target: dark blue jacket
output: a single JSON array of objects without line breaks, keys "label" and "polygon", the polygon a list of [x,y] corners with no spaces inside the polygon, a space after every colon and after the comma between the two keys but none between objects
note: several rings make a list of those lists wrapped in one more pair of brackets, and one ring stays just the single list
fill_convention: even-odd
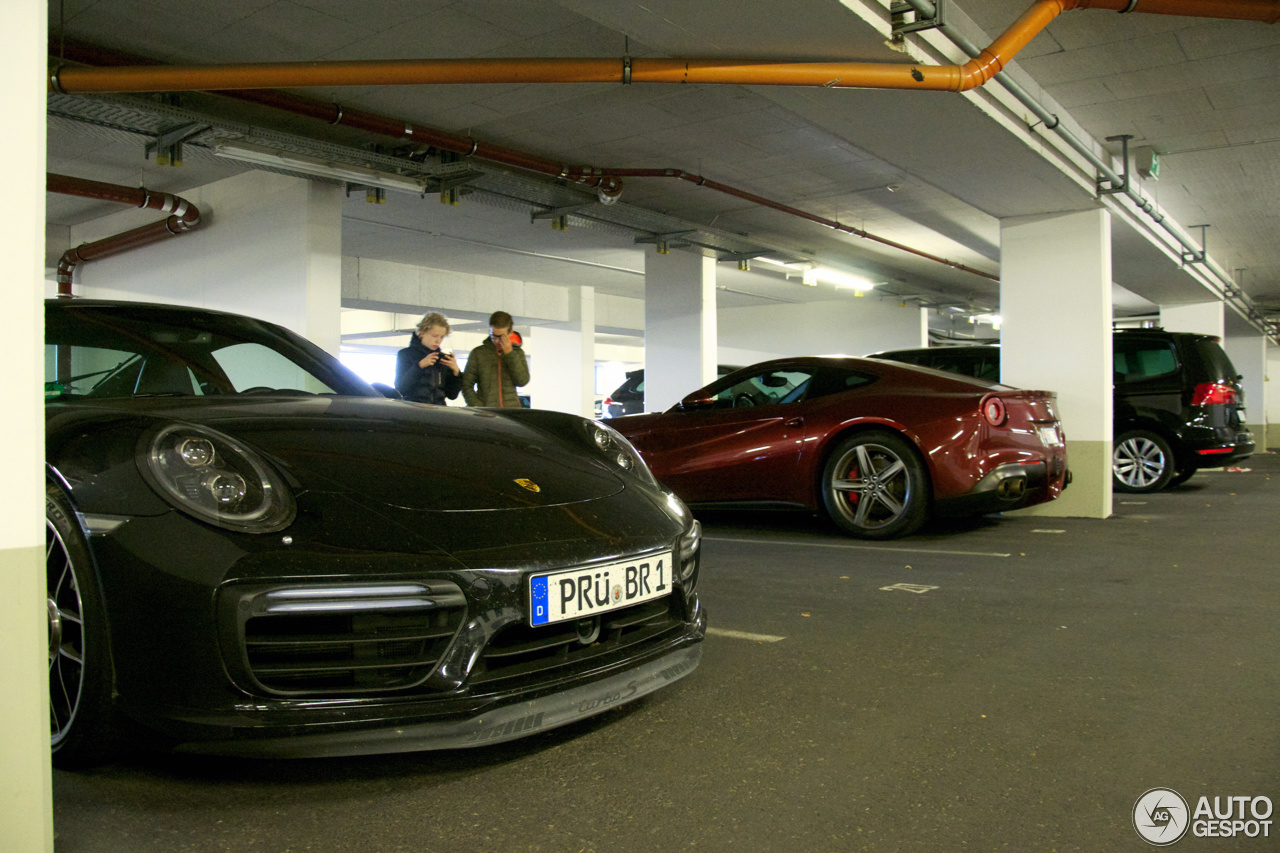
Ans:
[{"label": "dark blue jacket", "polygon": [[419,361],[436,350],[427,348],[417,334],[412,334],[410,345],[397,353],[397,362],[395,386],[405,399],[417,402],[445,405],[447,399],[456,399],[462,387],[461,376],[455,374],[439,361],[425,368],[418,367]]}]

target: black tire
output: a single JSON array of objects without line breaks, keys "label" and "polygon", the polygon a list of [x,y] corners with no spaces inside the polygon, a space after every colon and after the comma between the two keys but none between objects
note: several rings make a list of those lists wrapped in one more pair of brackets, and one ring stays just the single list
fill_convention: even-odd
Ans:
[{"label": "black tire", "polygon": [[1159,434],[1145,430],[1131,430],[1115,438],[1113,446],[1113,484],[1116,491],[1131,493],[1150,493],[1164,489],[1169,485],[1175,473],[1174,455],[1168,442]]},{"label": "black tire", "polygon": [[1170,487],[1180,485],[1188,480],[1199,470],[1195,468],[1184,468],[1175,472],[1168,485]]},{"label": "black tire", "polygon": [[876,431],[857,434],[841,442],[830,456],[822,474],[821,488],[826,512],[844,532],[859,538],[881,540],[905,536],[917,530],[926,521],[930,499],[930,486],[925,467],[914,447],[905,439],[891,432]]},{"label": "black tire", "polygon": [[92,559],[77,521],[61,493],[51,486],[46,493],[46,551],[49,633],[49,675],[52,764],[63,769],[82,767],[102,762],[114,754],[117,738],[112,701],[113,670],[106,622]]}]

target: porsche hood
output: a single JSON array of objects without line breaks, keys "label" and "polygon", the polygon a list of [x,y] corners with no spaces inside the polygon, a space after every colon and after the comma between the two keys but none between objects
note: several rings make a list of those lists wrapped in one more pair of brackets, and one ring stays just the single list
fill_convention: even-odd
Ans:
[{"label": "porsche hood", "polygon": [[447,511],[486,511],[555,506],[602,499],[624,489],[624,475],[590,449],[589,422],[566,415],[555,432],[496,411],[428,406],[375,398],[266,396],[259,398],[239,398],[213,404],[206,398],[199,404],[176,399],[133,401],[135,405],[113,407],[115,414],[143,415],[156,421],[198,424],[253,445],[304,491],[345,493],[370,502],[408,510]]}]

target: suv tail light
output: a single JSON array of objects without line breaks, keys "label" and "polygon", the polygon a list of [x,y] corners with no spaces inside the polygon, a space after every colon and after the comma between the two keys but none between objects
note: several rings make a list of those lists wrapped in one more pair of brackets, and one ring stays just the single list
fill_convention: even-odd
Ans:
[{"label": "suv tail light", "polygon": [[1194,390],[1192,400],[1192,405],[1199,406],[1215,404],[1232,404],[1236,402],[1237,393],[1234,387],[1226,383],[1217,382],[1215,383],[1202,383],[1197,385]]}]

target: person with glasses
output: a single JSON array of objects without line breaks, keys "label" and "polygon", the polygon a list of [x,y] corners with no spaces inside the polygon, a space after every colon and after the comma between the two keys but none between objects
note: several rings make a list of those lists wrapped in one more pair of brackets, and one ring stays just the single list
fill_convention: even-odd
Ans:
[{"label": "person with glasses", "polygon": [[470,352],[462,379],[462,393],[468,406],[519,408],[523,405],[516,388],[529,383],[529,368],[518,336],[513,330],[513,318],[506,311],[495,311],[489,319],[490,336],[488,341],[476,347]]}]

